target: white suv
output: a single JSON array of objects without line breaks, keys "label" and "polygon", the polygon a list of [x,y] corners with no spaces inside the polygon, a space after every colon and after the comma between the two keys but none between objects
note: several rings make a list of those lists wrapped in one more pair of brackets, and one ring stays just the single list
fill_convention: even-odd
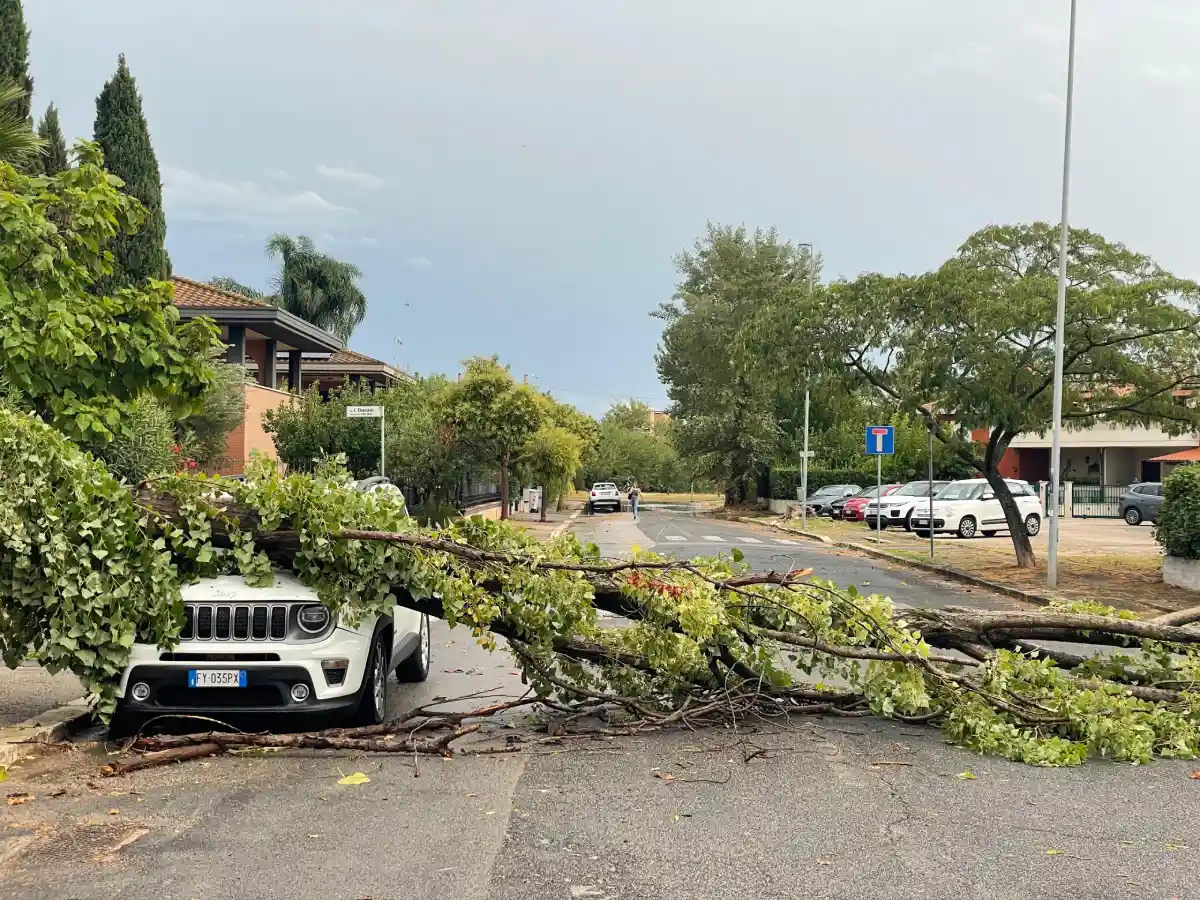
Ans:
[{"label": "white suv", "polygon": [[[924,480],[907,483],[892,493],[886,495],[880,500],[869,500],[863,510],[864,521],[871,530],[879,527],[884,530],[890,526],[902,526],[907,530],[912,530],[912,517],[918,506],[926,513],[928,508],[924,501],[930,494],[930,482]],[[934,481],[931,488],[935,494],[947,485],[947,481]]]},{"label": "white suv", "polygon": [[391,616],[365,618],[355,626],[335,619],[313,591],[288,572],[276,571],[273,586],[251,588],[239,574],[205,578],[182,589],[185,621],[177,646],[165,651],[150,644],[135,644],[117,690],[119,728],[128,728],[134,720],[170,713],[211,715],[328,714],[351,718],[357,724],[380,724],[387,716],[388,674],[394,670],[399,682],[423,682],[430,672],[430,625],[428,616],[396,605]]},{"label": "white suv", "polygon": [[[920,534],[929,535],[931,517],[933,531],[954,533],[963,538],[974,538],[980,531],[988,538],[1008,528],[1004,513],[989,484],[985,479],[971,479],[952,482],[941,490],[929,501],[923,501],[912,514],[912,528]],[[1019,480],[1005,479],[1020,512],[1027,535],[1035,535],[1039,532],[1044,514],[1040,498],[1028,483]]]},{"label": "white suv", "polygon": [[616,512],[621,512],[621,494],[615,483],[596,483],[591,487],[588,503],[590,513],[601,507],[609,508]]}]

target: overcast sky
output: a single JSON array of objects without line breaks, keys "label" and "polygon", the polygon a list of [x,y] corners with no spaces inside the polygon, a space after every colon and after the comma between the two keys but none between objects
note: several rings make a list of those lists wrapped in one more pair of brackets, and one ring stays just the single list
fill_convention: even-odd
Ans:
[{"label": "overcast sky", "polygon": [[[138,82],[164,179],[171,255],[176,273],[201,280],[221,274],[263,287],[272,268],[261,248],[270,232],[303,233],[362,268],[371,311],[350,344],[363,352],[424,372],[453,372],[468,355],[497,352],[517,373],[594,413],[621,396],[665,404],[652,359],[661,328],[648,314],[674,289],[672,254],[694,242],[708,220],[777,227],[785,237],[818,245],[829,277],[934,267],[979,226],[1058,217],[1068,0],[602,0],[395,0],[104,0],[25,0],[38,112],[51,100],[60,106],[68,138],[91,135],[96,95],[123,51]],[[1187,0],[1080,0],[1072,220],[1148,253],[1180,274],[1197,277],[1195,210],[1200,207],[1200,2]]]}]

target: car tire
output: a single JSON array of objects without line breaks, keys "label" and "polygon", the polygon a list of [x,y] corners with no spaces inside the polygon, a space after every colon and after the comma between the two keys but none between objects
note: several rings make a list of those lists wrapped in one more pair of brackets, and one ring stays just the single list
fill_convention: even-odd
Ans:
[{"label": "car tire", "polygon": [[904,530],[907,532],[913,532],[912,517],[911,511],[905,518],[903,524]]},{"label": "car tire", "polygon": [[431,644],[430,621],[428,614],[422,614],[418,632],[419,638],[417,646],[411,654],[396,666],[395,673],[397,681],[401,683],[418,683],[426,681],[430,673],[431,659]]},{"label": "car tire", "polygon": [[1142,515],[1139,509],[1131,506],[1125,510],[1122,516],[1127,525],[1134,526],[1140,525],[1143,519]]},{"label": "car tire", "polygon": [[977,522],[973,516],[968,515],[961,518],[956,532],[959,537],[965,539],[970,539],[976,536],[978,528]]},{"label": "car tire", "polygon": [[913,532],[919,537],[923,538],[927,538],[931,535],[928,529],[915,528],[914,526]]},{"label": "car tire", "polygon": [[379,629],[374,634],[357,705],[350,718],[352,726],[366,726],[382,724],[386,721],[388,688],[387,663],[389,636],[387,629]]},{"label": "car tire", "polygon": [[995,530],[986,530],[982,532],[984,537],[988,538],[996,536],[998,532]]},{"label": "car tire", "polygon": [[1035,536],[1040,532],[1041,520],[1039,516],[1035,513],[1029,513],[1024,520],[1024,525],[1025,531],[1028,536]]},{"label": "car tire", "polygon": [[144,715],[134,713],[127,709],[122,701],[118,701],[116,709],[108,725],[108,738],[115,739],[132,737],[138,734],[142,726],[147,719]]}]

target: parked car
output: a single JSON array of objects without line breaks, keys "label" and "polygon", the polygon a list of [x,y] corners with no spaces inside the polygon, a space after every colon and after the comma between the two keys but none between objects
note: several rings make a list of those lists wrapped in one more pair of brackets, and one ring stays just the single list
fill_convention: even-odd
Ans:
[{"label": "parked car", "polygon": [[[1008,528],[1003,510],[991,487],[985,479],[971,479],[952,482],[937,492],[932,499],[921,504],[912,515],[912,527],[918,534],[928,535],[929,531],[954,533],[963,538],[974,538],[980,531],[988,538]],[[1025,481],[1005,479],[1020,512],[1026,532],[1031,536],[1039,533],[1044,513],[1040,499],[1036,491]]]},{"label": "parked car", "polygon": [[1155,523],[1163,500],[1161,481],[1132,484],[1120,497],[1120,515],[1129,526],[1136,526],[1147,520]]},{"label": "parked car", "polygon": [[206,578],[182,588],[185,619],[178,643],[167,651],[153,644],[135,643],[116,691],[119,728],[154,715],[173,713],[210,715],[305,715],[318,713],[362,724],[380,724],[387,718],[388,674],[394,671],[399,682],[421,682],[429,676],[431,656],[430,623],[427,615],[396,605],[390,616],[367,616],[355,624],[335,617],[315,593],[289,572],[277,571],[271,587],[250,587],[239,574]]},{"label": "parked car", "polygon": [[[862,519],[870,529],[875,529],[877,521],[882,529],[892,526],[902,526],[907,530],[912,530],[911,518],[914,510],[922,499],[930,497],[930,482],[926,480],[909,482],[884,497],[881,504],[869,499],[864,505],[862,511]],[[931,486],[935,494],[951,482],[943,481],[934,481]]]},{"label": "parked car", "polygon": [[878,486],[868,487],[851,497],[835,502],[831,514],[832,518],[848,521],[863,521],[863,511],[868,502],[879,496],[887,496],[893,494],[905,485],[897,483],[883,485],[881,495]]},{"label": "parked car", "polygon": [[602,507],[620,513],[622,504],[620,491],[615,483],[594,483],[590,491],[587,510],[589,514]]},{"label": "parked car", "polygon": [[365,493],[386,493],[398,495],[402,495],[403,491],[386,476],[371,476],[353,483],[354,490]]},{"label": "parked car", "polygon": [[811,515],[828,515],[832,504],[836,501],[854,496],[862,489],[859,485],[849,484],[839,484],[835,485],[827,485],[818,489],[808,497],[805,504]]}]

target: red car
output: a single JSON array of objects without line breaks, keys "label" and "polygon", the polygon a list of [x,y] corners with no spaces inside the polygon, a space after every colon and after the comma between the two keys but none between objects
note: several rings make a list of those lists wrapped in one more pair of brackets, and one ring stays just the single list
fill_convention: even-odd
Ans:
[{"label": "red car", "polygon": [[[863,521],[865,505],[871,500],[876,498],[878,489],[872,486],[846,500],[840,515],[843,521]],[[893,493],[901,488],[904,484],[884,484],[882,488],[882,497]]]}]

